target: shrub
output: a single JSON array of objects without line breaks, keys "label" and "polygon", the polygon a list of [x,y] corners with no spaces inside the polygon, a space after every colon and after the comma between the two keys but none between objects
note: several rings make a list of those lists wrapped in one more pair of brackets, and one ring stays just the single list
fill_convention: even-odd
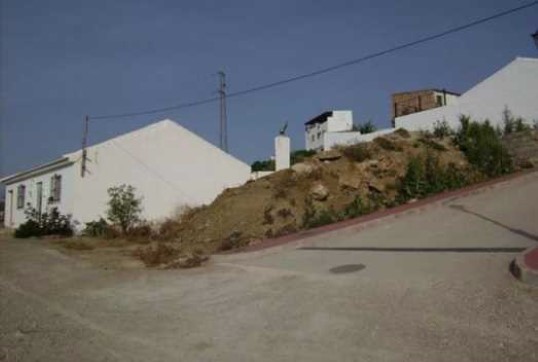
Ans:
[{"label": "shrub", "polygon": [[404,138],[409,138],[411,136],[409,132],[405,129],[401,128],[398,128],[398,129],[394,131],[394,133]]},{"label": "shrub", "polygon": [[134,251],[133,255],[141,259],[144,264],[148,267],[152,267],[167,263],[172,261],[180,254],[179,250],[165,243],[156,243],[158,244],[139,248]]},{"label": "shrub", "polygon": [[360,196],[357,196],[351,203],[347,205],[343,212],[341,219],[345,219],[354,218],[359,216],[364,215],[372,211],[369,205],[366,205],[363,200]]},{"label": "shrub", "polygon": [[48,212],[41,213],[32,207],[25,210],[27,221],[19,226],[15,231],[14,237],[19,238],[26,238],[34,236],[38,237],[48,235],[69,236],[73,236],[73,225],[70,215],[62,215],[57,208],[53,208]]},{"label": "shrub", "polygon": [[275,161],[273,160],[264,160],[260,161],[255,161],[251,166],[251,170],[252,172],[263,171],[274,171],[275,169]]},{"label": "shrub", "polygon": [[362,134],[367,134],[372,133],[376,131],[376,128],[372,121],[367,121],[367,122],[363,124],[358,124],[360,125],[353,127],[357,130]]},{"label": "shrub", "polygon": [[84,236],[95,237],[104,237],[108,235],[109,226],[106,220],[102,218],[101,218],[97,221],[91,221],[84,224],[86,225],[82,233]]},{"label": "shrub", "polygon": [[433,150],[440,151],[447,151],[447,149],[443,144],[439,143],[434,140],[430,138],[427,138],[423,137],[419,139],[419,142],[423,144],[428,148],[435,149]]},{"label": "shrub", "polygon": [[119,227],[125,236],[130,228],[140,221],[140,214],[142,210],[141,203],[141,199],[136,197],[134,186],[122,184],[123,185],[109,188],[108,191],[109,197],[107,215],[108,219],[115,225]]},{"label": "shrub", "polygon": [[42,235],[42,231],[40,226],[38,222],[33,220],[27,220],[27,221],[23,223],[15,230],[14,235],[15,238],[27,238],[35,236],[40,236]]},{"label": "shrub", "polygon": [[512,161],[510,156],[502,144],[499,136],[495,130],[488,121],[483,123],[471,122],[469,117],[462,116],[460,119],[461,126],[456,135],[455,139],[458,146],[465,155],[470,164],[487,176],[491,177],[507,173],[512,171]]},{"label": "shrub", "polygon": [[290,153],[290,163],[291,165],[302,162],[314,155],[316,154],[316,151],[312,150],[297,150]]},{"label": "shrub", "polygon": [[425,157],[416,157],[411,159],[408,163],[405,175],[401,179],[397,198],[396,202],[404,202],[411,199],[425,197],[425,196],[460,187],[466,185],[468,179],[465,172],[457,168],[455,164],[451,163],[444,168],[440,163],[439,158],[429,151]]},{"label": "shrub", "polygon": [[146,223],[143,223],[130,227],[127,234],[127,240],[134,241],[140,243],[149,243],[153,239],[154,233],[152,228],[150,224]]},{"label": "shrub", "polygon": [[350,160],[357,162],[362,162],[372,157],[371,153],[366,144],[361,143],[343,148],[342,149],[342,153]]},{"label": "shrub", "polygon": [[446,120],[440,121],[439,120],[435,122],[433,134],[436,138],[443,138],[452,135],[453,133],[452,129],[451,129]]},{"label": "shrub", "polygon": [[426,194],[426,190],[425,179],[424,174],[425,174],[423,162],[419,157],[414,157],[409,160],[404,177],[402,178],[400,187],[399,196],[404,200],[406,200],[422,196]]},{"label": "shrub", "polygon": [[320,211],[316,211],[313,204],[311,199],[307,197],[305,200],[305,212],[303,215],[303,220],[302,224],[303,228],[308,229],[329,224],[337,221],[336,213],[331,209],[325,209]]}]

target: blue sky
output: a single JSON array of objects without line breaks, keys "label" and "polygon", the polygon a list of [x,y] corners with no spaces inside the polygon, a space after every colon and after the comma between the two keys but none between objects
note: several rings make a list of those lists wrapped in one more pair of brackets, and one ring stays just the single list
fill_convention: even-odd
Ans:
[{"label": "blue sky", "polygon": [[[50,0],[1,0],[1,35],[0,175],[7,175],[55,158],[64,153],[80,148],[83,116],[145,110],[215,96],[218,80],[216,72],[221,69],[227,73],[230,92],[243,89],[332,65],[459,25],[529,1],[487,0],[454,0],[449,2],[382,0],[370,1],[332,0],[328,1],[252,0],[231,1],[123,0],[108,1]],[[538,56],[529,34],[537,30],[538,6],[443,39],[314,78],[230,100],[228,104],[230,152],[248,163],[272,155],[273,137],[287,120],[294,150],[304,148],[303,123],[320,112],[333,109],[352,109],[356,121],[372,120],[379,128],[390,124],[390,94],[399,91],[433,87],[462,92],[518,56]],[[164,118],[171,118],[214,143],[218,144],[218,107],[216,103],[195,108],[117,120],[93,121],[90,126],[90,142],[95,143]]]}]

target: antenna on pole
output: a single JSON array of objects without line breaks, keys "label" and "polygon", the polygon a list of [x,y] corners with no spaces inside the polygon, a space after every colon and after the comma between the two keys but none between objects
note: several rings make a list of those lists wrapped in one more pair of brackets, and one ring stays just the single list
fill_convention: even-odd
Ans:
[{"label": "antenna on pole", "polygon": [[226,85],[225,74],[222,70],[218,72],[219,78],[219,91],[218,91],[220,98],[220,147],[223,151],[228,152],[227,133],[227,122],[226,99],[226,90],[225,92]]},{"label": "antenna on pole", "polygon": [[87,141],[88,137],[89,117],[87,116],[84,117],[83,125],[83,129],[82,148],[82,152],[81,173],[81,177],[84,177],[86,172],[87,152]]}]

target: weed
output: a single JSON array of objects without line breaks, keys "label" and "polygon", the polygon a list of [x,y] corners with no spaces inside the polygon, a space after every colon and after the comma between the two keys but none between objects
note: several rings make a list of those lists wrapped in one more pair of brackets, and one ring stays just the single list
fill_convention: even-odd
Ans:
[{"label": "weed", "polygon": [[136,249],[133,253],[133,255],[141,260],[148,267],[153,267],[170,262],[176,258],[180,253],[178,249],[169,245],[165,243],[160,242],[155,245],[151,245],[144,247],[140,247]]},{"label": "weed", "polygon": [[397,145],[394,141],[389,139],[385,137],[378,137],[374,139],[374,143],[376,144],[383,149],[389,151],[393,151],[400,152],[403,150],[401,146]]},{"label": "weed", "polygon": [[342,152],[349,160],[357,162],[362,162],[372,157],[372,155],[367,145],[365,144],[359,143],[342,149]]},{"label": "weed", "polygon": [[461,126],[456,135],[455,141],[470,163],[479,171],[489,177],[493,177],[499,175],[511,172],[513,168],[512,161],[510,156],[502,144],[499,136],[495,130],[488,121],[481,123],[471,121],[469,117],[462,116],[460,119]]},{"label": "weed", "polygon": [[411,136],[409,132],[405,129],[401,128],[399,128],[393,132],[403,138],[409,138]]},{"label": "weed", "polygon": [[439,120],[435,122],[434,127],[433,135],[437,138],[442,138],[447,137],[453,134],[454,133],[453,131],[446,120],[440,121]]}]

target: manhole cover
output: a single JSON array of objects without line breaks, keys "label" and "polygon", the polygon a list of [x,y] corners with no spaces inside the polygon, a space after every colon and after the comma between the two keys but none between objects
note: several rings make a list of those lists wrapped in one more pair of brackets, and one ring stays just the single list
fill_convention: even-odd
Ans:
[{"label": "manhole cover", "polygon": [[331,268],[329,271],[332,273],[338,274],[343,273],[350,273],[359,271],[364,269],[366,265],[360,264],[345,264],[347,265],[342,265],[335,267]]}]

